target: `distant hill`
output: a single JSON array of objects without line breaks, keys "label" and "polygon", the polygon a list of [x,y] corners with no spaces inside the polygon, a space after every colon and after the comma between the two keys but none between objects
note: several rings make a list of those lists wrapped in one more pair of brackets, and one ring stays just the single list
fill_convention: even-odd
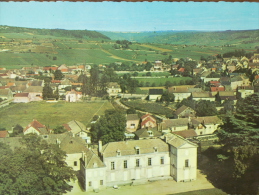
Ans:
[{"label": "distant hill", "polygon": [[238,44],[242,44],[259,42],[259,30],[241,30],[239,31],[216,31],[212,32],[194,31],[164,31],[142,32],[114,32],[98,31],[114,40],[121,40],[125,39],[134,42],[134,41],[142,43],[148,43],[171,44],[182,44],[195,45],[193,44],[200,45],[213,45]]},{"label": "distant hill", "polygon": [[110,38],[105,35],[104,35],[101,33],[96,31],[82,30],[74,30],[54,29],[44,29],[30,28],[18,27],[4,26],[0,26],[0,33],[30,33],[36,35],[48,35],[60,37],[78,38],[81,39],[104,39],[109,40]]}]

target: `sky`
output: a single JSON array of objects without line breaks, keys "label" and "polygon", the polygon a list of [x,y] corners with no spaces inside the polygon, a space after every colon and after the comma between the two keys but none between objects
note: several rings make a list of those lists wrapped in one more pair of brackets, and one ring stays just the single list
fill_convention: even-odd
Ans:
[{"label": "sky", "polygon": [[57,28],[61,29],[98,30],[127,32],[132,31],[138,32],[143,31],[176,30],[200,30],[211,31],[234,30],[242,30],[259,29],[259,3],[255,2],[160,2],[83,2],[31,2],[0,2],[0,25],[36,28],[56,29]]}]

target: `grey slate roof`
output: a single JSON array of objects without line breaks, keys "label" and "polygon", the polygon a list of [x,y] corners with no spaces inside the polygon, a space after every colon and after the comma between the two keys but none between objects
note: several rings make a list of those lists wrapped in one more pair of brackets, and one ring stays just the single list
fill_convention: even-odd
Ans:
[{"label": "grey slate roof", "polygon": [[158,152],[167,152],[169,151],[169,147],[168,146],[165,142],[160,139],[146,139],[142,140],[132,140],[116,142],[111,142],[103,146],[103,151],[102,149],[103,156],[104,158],[109,157],[116,157],[117,155],[117,151],[119,150],[121,154],[121,156],[134,155],[136,154],[136,149],[134,148],[138,147],[140,150],[140,154],[143,154],[154,153],[154,147],[156,147]]}]

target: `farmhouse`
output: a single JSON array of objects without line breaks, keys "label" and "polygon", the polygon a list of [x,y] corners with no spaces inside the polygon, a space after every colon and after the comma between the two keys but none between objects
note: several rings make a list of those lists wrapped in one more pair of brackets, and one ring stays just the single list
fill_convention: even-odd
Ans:
[{"label": "farmhouse", "polygon": [[46,135],[50,133],[50,131],[47,127],[36,120],[34,119],[23,131],[24,135],[32,133],[33,134],[42,135]]},{"label": "farmhouse", "polygon": [[163,89],[149,89],[149,100],[153,101],[160,100],[161,97],[163,93]]},{"label": "farmhouse", "polygon": [[19,93],[15,94],[13,102],[16,103],[26,103],[30,102],[30,98],[29,93]]},{"label": "farmhouse", "polygon": [[71,91],[67,91],[66,96],[66,101],[69,102],[76,102],[81,100],[82,96],[82,92],[79,92],[72,89]]}]

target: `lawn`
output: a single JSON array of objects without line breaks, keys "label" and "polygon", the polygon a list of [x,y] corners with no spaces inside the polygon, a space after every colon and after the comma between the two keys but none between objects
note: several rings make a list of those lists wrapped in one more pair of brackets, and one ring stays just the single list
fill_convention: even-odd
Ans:
[{"label": "lawn", "polygon": [[25,104],[22,103],[18,104],[12,104],[6,107],[0,109],[0,116],[1,120],[0,125],[1,128],[11,129],[12,126],[19,124],[24,127],[28,125],[33,119],[36,119],[43,124],[47,125],[51,128],[57,127],[55,126],[60,125],[68,122],[72,120],[77,120],[81,122],[86,125],[90,122],[92,118],[95,114],[99,115],[103,114],[106,109],[112,109],[113,107],[111,103],[107,101],[103,102],[89,102],[67,103],[63,102],[53,103],[48,103],[41,101],[43,102],[33,102]]}]

